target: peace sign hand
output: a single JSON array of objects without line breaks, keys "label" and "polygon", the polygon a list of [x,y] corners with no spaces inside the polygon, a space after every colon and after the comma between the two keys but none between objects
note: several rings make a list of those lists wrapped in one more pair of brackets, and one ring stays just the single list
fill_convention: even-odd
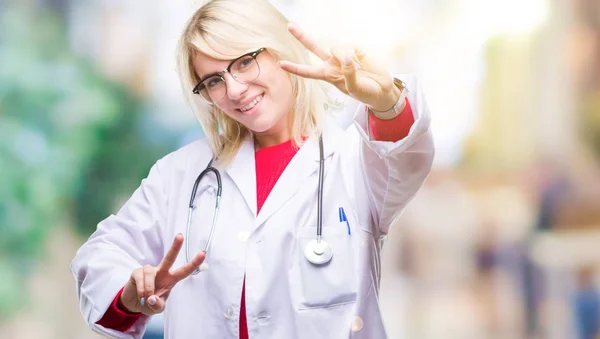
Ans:
[{"label": "peace sign hand", "polygon": [[170,269],[175,262],[183,243],[183,234],[177,234],[171,247],[159,265],[155,267],[148,265],[138,268],[133,271],[129,280],[125,286],[119,300],[120,305],[130,312],[151,315],[162,312],[165,307],[165,302],[171,290],[177,283],[190,275],[204,260],[207,254],[203,251],[197,254],[192,260],[171,273]]},{"label": "peace sign hand", "polygon": [[394,85],[392,76],[371,57],[366,54],[362,49],[354,47],[342,47],[334,48],[329,52],[319,47],[313,39],[308,36],[295,24],[290,22],[288,28],[289,32],[310,51],[322,60],[323,64],[318,66],[297,64],[287,61],[279,62],[281,68],[290,73],[306,78],[322,80],[332,84],[344,93],[366,104],[377,111],[385,111],[391,108],[400,97],[400,90]]}]

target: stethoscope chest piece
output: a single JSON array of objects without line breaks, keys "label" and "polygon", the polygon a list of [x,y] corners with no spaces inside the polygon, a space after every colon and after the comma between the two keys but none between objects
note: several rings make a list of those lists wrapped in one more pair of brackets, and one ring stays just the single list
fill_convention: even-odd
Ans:
[{"label": "stethoscope chest piece", "polygon": [[333,253],[330,244],[325,241],[321,239],[320,242],[316,239],[312,239],[306,246],[304,252],[306,259],[310,262],[316,265],[320,265],[328,263],[332,259]]}]

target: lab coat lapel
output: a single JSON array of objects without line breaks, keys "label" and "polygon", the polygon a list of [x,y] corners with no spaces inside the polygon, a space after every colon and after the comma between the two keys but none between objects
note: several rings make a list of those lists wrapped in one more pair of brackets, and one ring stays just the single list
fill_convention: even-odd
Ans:
[{"label": "lab coat lapel", "polygon": [[[305,178],[317,172],[319,168],[319,138],[316,136],[308,139],[292,159],[285,169],[269,194],[262,207],[258,216],[257,222],[257,226],[263,223],[286,203],[297,191],[305,182]],[[336,134],[334,128],[328,128],[324,133],[324,158],[326,159],[333,154],[336,144]],[[315,193],[317,188],[315,185]]]},{"label": "lab coat lapel", "polygon": [[[233,160],[226,170],[229,175],[241,193],[249,208],[253,215],[256,216],[257,206],[256,181],[255,154],[255,150],[253,141],[251,137],[247,137],[241,146]],[[236,206],[231,207],[236,208]]]}]

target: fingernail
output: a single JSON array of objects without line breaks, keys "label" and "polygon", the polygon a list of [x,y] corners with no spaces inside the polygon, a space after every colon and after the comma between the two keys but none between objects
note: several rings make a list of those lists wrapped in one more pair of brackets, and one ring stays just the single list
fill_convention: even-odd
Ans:
[{"label": "fingernail", "polygon": [[148,302],[149,305],[154,306],[156,303],[156,299],[153,295],[152,297],[149,297]]},{"label": "fingernail", "polygon": [[343,61],[343,62],[345,66],[349,66],[351,64],[351,60],[350,56],[345,56],[344,60]]},{"label": "fingernail", "polygon": [[140,305],[143,306],[145,305],[145,298],[143,297],[141,298],[140,299]]}]

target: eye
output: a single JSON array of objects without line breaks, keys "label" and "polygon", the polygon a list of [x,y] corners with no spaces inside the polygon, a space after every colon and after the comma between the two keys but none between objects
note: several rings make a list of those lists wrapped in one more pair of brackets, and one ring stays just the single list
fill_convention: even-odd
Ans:
[{"label": "eye", "polygon": [[214,76],[204,81],[206,87],[209,89],[219,85],[222,81],[223,80],[219,77]]},{"label": "eye", "polygon": [[239,68],[242,69],[246,68],[252,64],[253,60],[253,58],[251,57],[247,57],[241,60],[240,60],[239,64]]}]

